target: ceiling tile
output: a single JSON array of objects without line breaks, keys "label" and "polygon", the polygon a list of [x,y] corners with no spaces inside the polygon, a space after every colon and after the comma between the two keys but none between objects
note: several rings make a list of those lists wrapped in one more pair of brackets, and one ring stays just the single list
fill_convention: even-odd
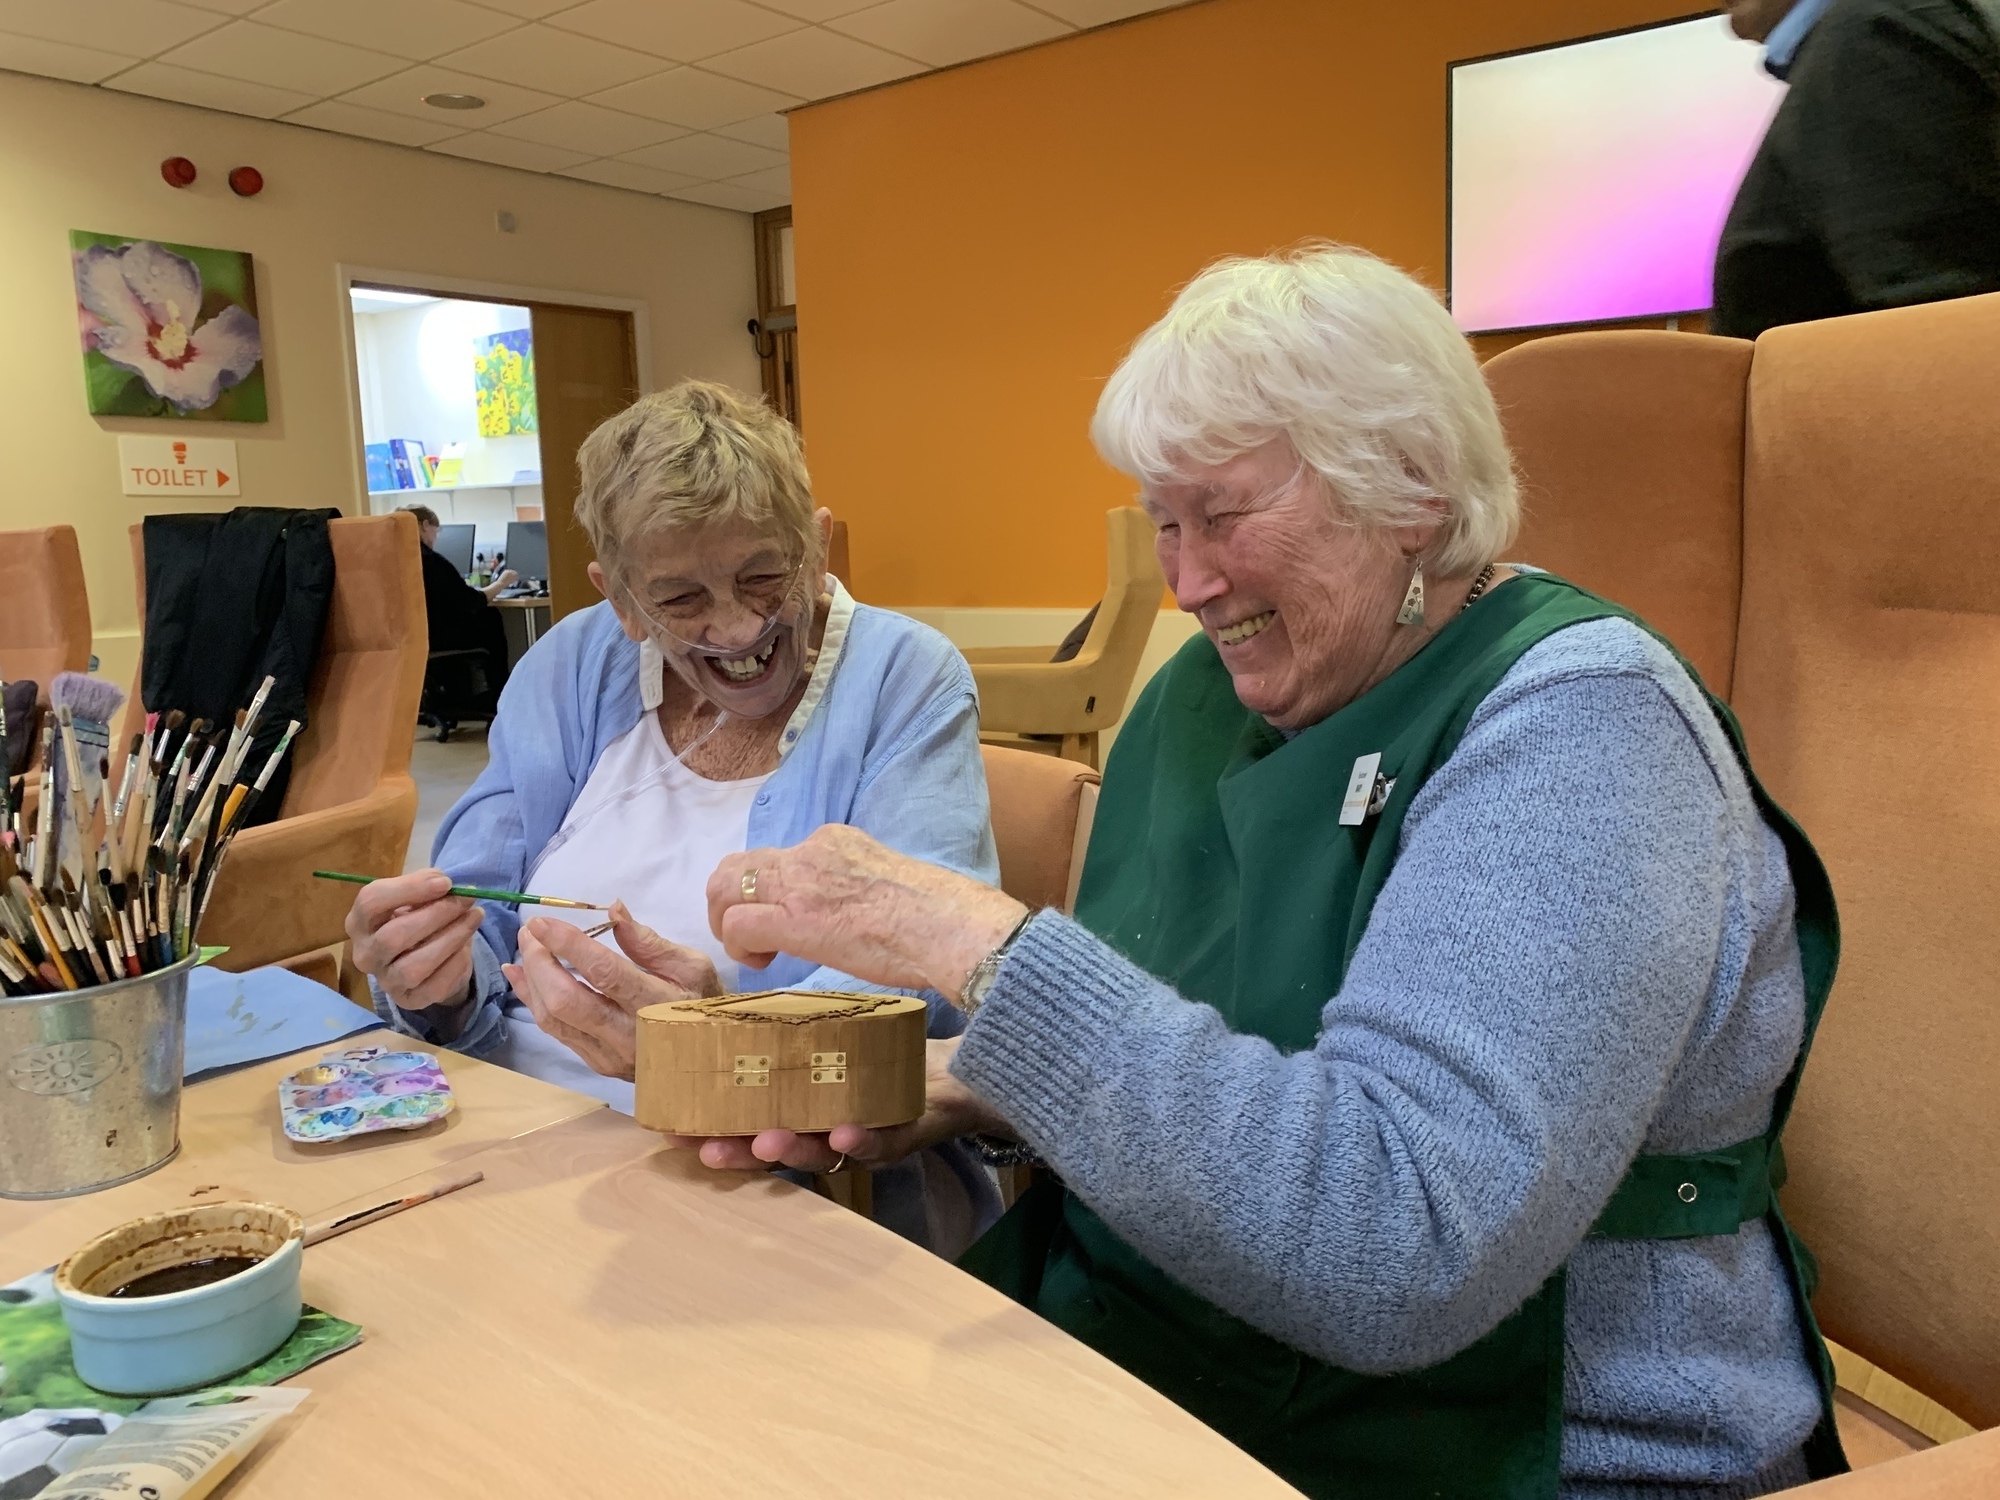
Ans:
[{"label": "ceiling tile", "polygon": [[879,84],[925,70],[922,64],[832,32],[812,28],[793,32],[706,60],[704,68],[810,99],[824,98]]},{"label": "ceiling tile", "polygon": [[94,83],[134,65],[139,59],[60,42],[0,33],[0,68],[83,83]]},{"label": "ceiling tile", "polygon": [[249,21],[236,21],[161,55],[160,62],[319,96],[336,94],[397,71],[405,61],[384,53],[268,27]]},{"label": "ceiling tile", "polygon": [[832,29],[940,67],[963,62],[1072,33],[1071,26],[1010,0],[891,0],[832,22]]},{"label": "ceiling tile", "polygon": [[[403,114],[428,121],[443,120],[460,130],[470,127],[481,128],[562,102],[556,95],[477,77],[428,63],[343,94],[344,101]],[[476,111],[444,111],[422,103],[424,95],[447,92],[468,93],[486,99],[486,106]]]},{"label": "ceiling tile", "polygon": [[551,25],[677,61],[691,62],[799,28],[800,21],[738,0],[593,0],[549,18]]},{"label": "ceiling tile", "polygon": [[269,0],[182,0],[182,3],[190,4],[202,9],[236,15],[247,15],[269,2]]},{"label": "ceiling tile", "polygon": [[439,58],[442,64],[478,75],[569,96],[600,91],[664,69],[665,64],[657,58],[538,24],[526,26]]},{"label": "ceiling tile", "polygon": [[760,212],[766,209],[781,206],[790,199],[730,183],[716,181],[671,191],[667,196],[678,199],[748,213]]},{"label": "ceiling tile", "polygon": [[342,100],[324,100],[287,115],[285,122],[408,146],[423,146],[464,132],[462,124],[442,111],[431,111],[434,120],[356,105]]},{"label": "ceiling tile", "polygon": [[792,192],[789,166],[779,166],[726,179],[729,184],[755,191],[780,195],[779,202],[790,202]]},{"label": "ceiling tile", "polygon": [[757,0],[760,4],[805,21],[822,22],[866,8],[875,0]]},{"label": "ceiling tile", "polygon": [[601,160],[584,163],[563,170],[563,175],[597,183],[636,191],[659,194],[695,184],[697,180],[681,174],[662,171],[631,162]]},{"label": "ceiling tile", "polygon": [[552,172],[587,160],[585,154],[481,132],[473,132],[431,145],[427,150],[538,172]]},{"label": "ceiling tile", "polygon": [[527,115],[491,127],[496,134],[584,152],[592,156],[612,156],[670,140],[686,133],[684,128],[578,101],[568,101],[543,111]]},{"label": "ceiling tile", "polygon": [[699,130],[731,123],[803,102],[800,98],[694,68],[683,67],[597,94],[591,102]]},{"label": "ceiling tile", "polygon": [[124,52],[147,57],[224,24],[222,15],[161,0],[98,0],[85,6],[69,0],[0,0],[0,32],[96,48],[113,38]]},{"label": "ceiling tile", "polygon": [[1077,26],[1094,26],[1129,17],[1162,10],[1177,8],[1189,0],[1103,0],[1032,0],[1037,7]]},{"label": "ceiling tile", "polygon": [[238,114],[274,118],[313,102],[312,95],[259,83],[229,78],[156,62],[146,62],[103,83],[105,87]]},{"label": "ceiling tile", "polygon": [[787,122],[782,115],[771,113],[715,128],[716,134],[782,151],[789,151],[789,131]]},{"label": "ceiling tile", "polygon": [[321,0],[280,0],[257,13],[257,22],[420,60],[485,39],[518,26],[518,19],[458,0],[343,0],[328,5]]},{"label": "ceiling tile", "polygon": [[624,159],[663,170],[682,173],[699,181],[731,177],[783,164],[786,158],[782,154],[760,147],[708,134],[693,134],[670,142],[623,154]]}]

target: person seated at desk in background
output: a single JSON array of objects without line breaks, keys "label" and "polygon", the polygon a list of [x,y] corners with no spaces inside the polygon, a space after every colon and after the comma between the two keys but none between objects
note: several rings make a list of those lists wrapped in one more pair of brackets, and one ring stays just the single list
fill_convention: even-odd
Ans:
[{"label": "person seated at desk in background", "polygon": [[[856,603],[824,568],[831,513],[815,509],[795,429],[766,406],[720,386],[691,381],[646,397],[599,427],[580,448],[581,491],[574,511],[597,556],[588,571],[606,601],[564,618],[520,662],[489,733],[490,764],[441,824],[428,871],[375,882],[361,889],[347,923],[356,965],[371,976],[379,1011],[397,1029],[599,1097],[631,1113],[633,1012],[642,1003],[738,990],[739,970],[708,930],[705,881],[721,857],[755,844],[794,842],[830,821],[864,828],[884,844],[989,884],[998,880],[970,669],[944,637],[907,617]],[[997,1195],[969,1149],[949,1142],[875,1181],[877,1221],[945,1253],[962,1247],[998,1213]],[[613,934],[636,965],[578,930],[597,914],[523,919],[515,907],[443,897],[451,881],[622,904]],[[570,963],[596,984],[588,1030],[522,975]],[[873,989],[846,974],[809,963],[782,963],[754,976],[753,988]],[[963,1018],[933,996],[933,1035],[955,1035]],[[600,1024],[623,1027],[622,1056],[595,1040]]]},{"label": "person seated at desk in background", "polygon": [[1517,486],[1492,396],[1449,313],[1411,278],[1364,254],[1320,247],[1213,267],[1189,285],[1109,381],[1093,427],[1100,452],[1138,480],[1169,586],[1203,629],[1144,689],[1109,758],[1074,921],[838,828],[724,858],[708,884],[713,926],[738,962],[816,962],[949,996],[972,1017],[961,1039],[934,1044],[929,1114],[909,1127],[700,1142],[715,1168],[890,1161],[927,1141],[979,1132],[1017,1136],[1053,1168],[962,1263],[1127,1368],[1316,1498],[1735,1500],[1845,1466],[1832,1425],[1830,1376],[1773,1194],[1775,1142],[1833,969],[1837,930],[1826,875],[1808,842],[1758,788],[1731,720],[1666,644],[1624,611],[1550,575],[1496,565],[1517,530]]},{"label": "person seated at desk in background", "polygon": [[510,673],[504,621],[490,601],[517,578],[511,570],[502,572],[482,589],[468,584],[451,562],[435,550],[442,522],[428,505],[412,504],[401,508],[418,518],[430,652],[477,650],[485,653],[488,692],[496,701]]}]

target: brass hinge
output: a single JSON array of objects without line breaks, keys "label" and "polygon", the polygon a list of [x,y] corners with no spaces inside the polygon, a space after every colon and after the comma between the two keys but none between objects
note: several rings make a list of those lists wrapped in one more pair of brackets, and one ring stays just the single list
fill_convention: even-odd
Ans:
[{"label": "brass hinge", "polygon": [[811,1057],[811,1081],[816,1084],[830,1084],[845,1083],[847,1076],[845,1051],[814,1052]]},{"label": "brass hinge", "polygon": [[768,1087],[770,1080],[770,1055],[744,1054],[735,1056],[734,1063],[733,1086],[738,1087]]}]

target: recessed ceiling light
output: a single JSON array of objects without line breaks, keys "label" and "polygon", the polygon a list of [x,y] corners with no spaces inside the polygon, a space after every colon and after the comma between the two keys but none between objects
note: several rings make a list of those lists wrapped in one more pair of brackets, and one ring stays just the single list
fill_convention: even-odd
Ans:
[{"label": "recessed ceiling light", "polygon": [[487,101],[481,97],[467,93],[449,92],[436,92],[421,96],[421,102],[436,108],[451,110],[472,110],[484,107]]}]

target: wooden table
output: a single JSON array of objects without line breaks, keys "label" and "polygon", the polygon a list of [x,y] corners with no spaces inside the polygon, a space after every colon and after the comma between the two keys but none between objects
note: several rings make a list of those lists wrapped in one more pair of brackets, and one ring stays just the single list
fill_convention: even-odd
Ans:
[{"label": "wooden table", "polygon": [[521,611],[527,646],[531,648],[538,639],[540,631],[539,614],[552,610],[552,598],[548,595],[495,598],[490,601],[495,608]]},{"label": "wooden table", "polygon": [[0,1205],[0,1280],[50,1264],[100,1229],[194,1195],[269,1197],[318,1219],[478,1167],[485,1182],[308,1250],[302,1279],[306,1300],[364,1326],[364,1343],[297,1378],[314,1396],[217,1494],[235,1500],[358,1492],[376,1500],[438,1496],[781,1496],[1015,1500],[1042,1495],[1296,1497],[1296,1492],[1169,1402],[1076,1341],[940,1260],[838,1206],[763,1174],[717,1174],[592,1100],[452,1054],[441,1054],[461,1108],[444,1126],[337,1146],[295,1147],[277,1129],[275,1083],[300,1057],[257,1067],[186,1091],[181,1157],[148,1179],[80,1199]]},{"label": "wooden table", "polygon": [[[603,1103],[455,1053],[435,1050],[454,1091],[458,1109],[444,1121],[419,1131],[381,1133],[342,1143],[299,1145],[284,1136],[277,1117],[277,1081],[331,1048],[318,1047],[192,1086],[183,1095],[180,1154],[164,1167],[129,1184],[80,1197],[40,1202],[0,1199],[0,1283],[55,1263],[96,1233],[144,1214],[199,1199],[250,1198],[278,1202],[311,1219],[357,1195],[377,1194],[393,1182],[451,1164],[539,1128],[603,1110]],[[409,1043],[389,1031],[376,1029],[343,1039],[338,1048]]]}]

